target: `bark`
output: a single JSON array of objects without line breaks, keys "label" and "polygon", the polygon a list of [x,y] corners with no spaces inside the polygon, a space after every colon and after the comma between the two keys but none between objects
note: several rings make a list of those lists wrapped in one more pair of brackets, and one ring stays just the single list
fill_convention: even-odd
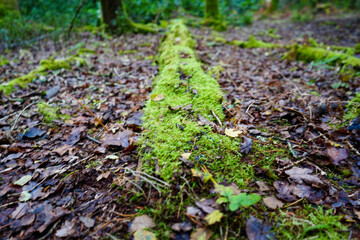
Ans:
[{"label": "bark", "polygon": [[219,9],[219,0],[205,0],[205,19],[217,20],[221,20],[221,17]]},{"label": "bark", "polygon": [[106,25],[106,27],[107,31],[112,32],[114,32],[116,30],[117,26],[116,19],[118,16],[118,14],[123,14],[123,7],[122,0],[101,0],[101,4],[102,14],[103,20]]}]

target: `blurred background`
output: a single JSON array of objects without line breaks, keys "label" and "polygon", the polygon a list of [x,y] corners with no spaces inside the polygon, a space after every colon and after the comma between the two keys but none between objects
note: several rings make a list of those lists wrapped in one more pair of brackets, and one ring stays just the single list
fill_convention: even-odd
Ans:
[{"label": "blurred background", "polygon": [[[64,33],[72,22],[74,29],[99,27],[103,25],[101,7],[101,1],[91,0],[0,0],[0,44],[3,48],[7,48],[26,44],[37,40],[37,38],[55,38]],[[220,0],[219,5],[223,18],[222,20],[229,26],[241,26],[252,24],[254,20],[270,18],[274,19],[289,18],[293,21],[310,21],[318,14],[342,14],[354,12],[360,10],[360,0],[334,0],[330,1],[320,0]],[[128,16],[135,22],[140,23],[150,23],[161,24],[161,21],[176,17],[192,16],[200,18],[204,16],[204,0],[118,0],[126,7]],[[116,23],[121,23],[123,15],[119,14],[119,18]],[[119,24],[119,34],[123,30]],[[79,12],[78,13],[74,21],[75,12]]]}]

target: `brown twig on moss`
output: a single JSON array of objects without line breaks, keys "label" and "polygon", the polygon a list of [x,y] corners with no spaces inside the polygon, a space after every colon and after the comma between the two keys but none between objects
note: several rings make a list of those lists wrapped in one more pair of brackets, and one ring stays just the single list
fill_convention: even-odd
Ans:
[{"label": "brown twig on moss", "polygon": [[88,107],[81,102],[75,98],[68,94],[67,94],[68,96],[77,102],[91,114],[96,120],[97,121],[102,125],[107,132],[111,132],[110,131],[101,121]]}]

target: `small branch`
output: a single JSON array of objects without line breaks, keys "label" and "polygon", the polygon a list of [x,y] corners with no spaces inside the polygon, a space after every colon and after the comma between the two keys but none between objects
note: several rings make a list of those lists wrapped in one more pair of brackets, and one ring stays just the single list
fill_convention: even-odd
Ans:
[{"label": "small branch", "polygon": [[68,94],[67,94],[68,96],[77,102],[91,114],[96,120],[97,121],[103,126],[106,131],[110,133],[110,131],[101,121],[90,109],[81,102],[75,98]]},{"label": "small branch", "polygon": [[211,111],[212,113],[218,122],[219,122],[220,126],[222,126],[222,124],[220,120],[216,114],[212,109]]},{"label": "small branch", "polygon": [[82,0],[78,7],[77,8],[74,16],[69,26],[67,34],[67,38],[70,38],[70,34],[76,19],[77,19],[78,15],[80,11],[84,5],[85,1],[83,0]]},{"label": "small branch", "polygon": [[17,123],[20,117],[25,110],[31,106],[40,102],[37,101],[32,103],[31,103],[24,108],[17,116],[13,124],[10,129],[6,132],[6,136],[12,140],[13,140],[13,136],[12,138],[11,134]]}]

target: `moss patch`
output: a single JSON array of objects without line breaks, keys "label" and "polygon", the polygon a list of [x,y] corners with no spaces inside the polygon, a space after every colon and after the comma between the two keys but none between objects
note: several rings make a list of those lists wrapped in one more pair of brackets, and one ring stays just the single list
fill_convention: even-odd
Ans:
[{"label": "moss patch", "polygon": [[5,65],[9,64],[9,62],[5,57],[1,56],[0,57],[0,67]]},{"label": "moss patch", "polygon": [[60,108],[58,107],[51,106],[48,104],[44,102],[41,102],[37,104],[37,105],[39,113],[43,115],[44,117],[45,122],[49,123],[53,121],[54,120],[66,119],[70,119],[70,116],[66,115],[60,114],[58,112]]},{"label": "moss patch", "polygon": [[296,59],[294,60],[299,60],[307,62],[323,60],[330,64],[338,63],[347,66],[351,66],[355,68],[360,69],[360,58],[355,57],[346,53],[335,51],[325,49],[316,47],[312,47],[305,45],[294,44],[294,45],[290,47],[290,51],[283,57],[291,60]]},{"label": "moss patch", "polygon": [[82,65],[86,62],[85,61],[84,59],[76,56],[72,56],[66,59],[47,59],[43,60],[40,62],[40,66],[36,69],[23,76],[14,79],[0,85],[0,91],[2,91],[6,94],[10,94],[14,89],[15,86],[19,86],[23,88],[25,87],[32,81],[39,76],[44,75],[46,75],[48,70],[56,70],[64,68],[65,69],[70,69],[72,63],[73,64]]},{"label": "moss patch", "polygon": [[255,38],[255,36],[251,35],[248,41],[242,41],[234,40],[230,42],[230,44],[235,45],[242,48],[277,48],[282,46],[278,44],[276,44],[264,42]]},{"label": "moss patch", "polygon": [[273,213],[271,217],[273,222],[277,222],[277,225],[274,229],[279,239],[348,239],[349,233],[346,225],[343,225],[340,221],[342,218],[342,216],[333,215],[333,209],[325,210],[321,207],[316,208],[308,204],[304,205],[303,209],[299,209],[294,212],[290,211],[286,211],[278,213]]},{"label": "moss patch", "polygon": [[[210,168],[219,179],[224,177],[223,171],[227,168],[228,178],[236,182],[242,175],[240,167],[241,163],[238,151],[239,143],[225,136],[213,132],[210,126],[200,126],[198,122],[198,114],[211,121],[215,121],[214,113],[220,120],[224,119],[221,103],[223,94],[217,81],[204,73],[193,49],[195,43],[185,25],[180,21],[173,21],[169,31],[159,49],[159,58],[160,72],[154,83],[154,88],[151,99],[147,102],[144,115],[144,133],[141,140],[143,153],[144,170],[150,172],[156,171],[162,178],[169,180],[181,167],[180,155],[192,151],[189,160],[194,162],[195,166],[203,164],[210,166]],[[175,110],[178,106],[183,107]]]}]

